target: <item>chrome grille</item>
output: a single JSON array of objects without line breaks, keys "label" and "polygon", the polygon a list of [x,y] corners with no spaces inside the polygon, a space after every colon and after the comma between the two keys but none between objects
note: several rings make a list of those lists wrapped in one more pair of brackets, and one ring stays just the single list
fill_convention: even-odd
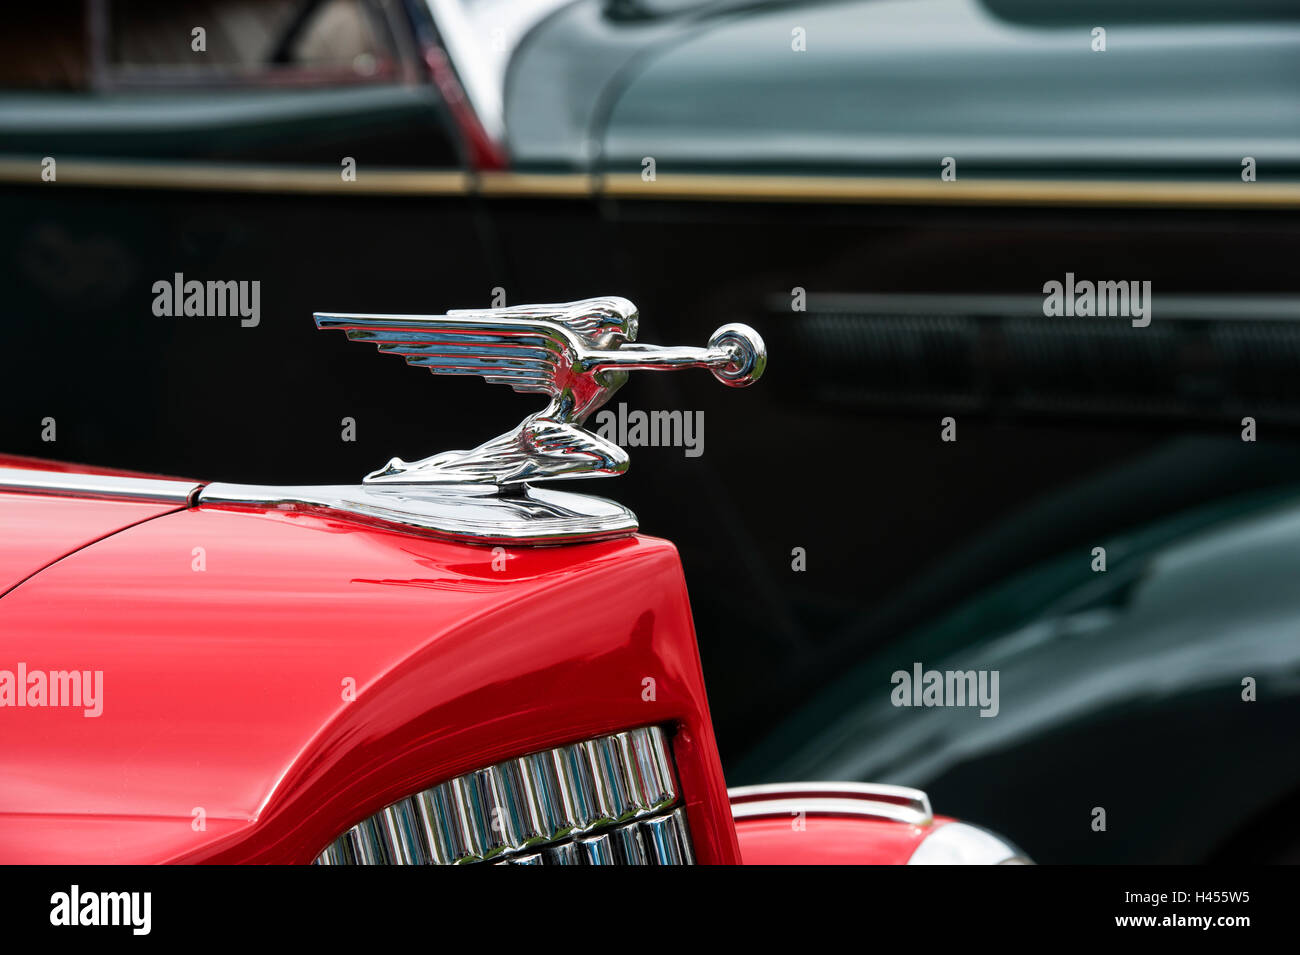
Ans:
[{"label": "chrome grille", "polygon": [[478,862],[531,865],[647,865],[694,864],[693,854],[670,747],[663,729],[648,726],[520,757],[455,778],[396,802],[350,828],[326,848],[315,862],[328,865],[459,864]]}]

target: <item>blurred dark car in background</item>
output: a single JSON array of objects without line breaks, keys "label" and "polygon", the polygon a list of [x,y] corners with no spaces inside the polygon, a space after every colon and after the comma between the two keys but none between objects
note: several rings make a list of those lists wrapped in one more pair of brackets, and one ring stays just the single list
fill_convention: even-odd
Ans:
[{"label": "blurred dark car in background", "polygon": [[[736,414],[735,395],[683,375],[629,382],[628,406],[702,411],[703,453],[645,447],[615,495],[639,512],[643,529],[678,541],[691,588],[720,745],[731,784],[814,776],[921,785],[955,815],[986,821],[1043,862],[1295,859],[1300,849],[1300,607],[1296,601],[1300,454],[1300,8],[1280,0],[844,0],[805,3],[680,0],[207,0],[168,3],[92,0],[12,9],[0,46],[0,290],[3,303],[3,451],[252,483],[350,482],[392,456],[467,445],[526,410],[513,395],[388,370],[313,330],[311,311],[417,312],[622,294],[639,304],[644,340],[697,342],[722,322],[747,321],[769,342],[769,374]],[[1001,671],[1000,714],[892,706],[890,673],[944,665]],[[1045,284],[1067,279],[1150,282],[1149,322],[1045,314]],[[258,319],[155,315],[156,282],[259,282]]]}]

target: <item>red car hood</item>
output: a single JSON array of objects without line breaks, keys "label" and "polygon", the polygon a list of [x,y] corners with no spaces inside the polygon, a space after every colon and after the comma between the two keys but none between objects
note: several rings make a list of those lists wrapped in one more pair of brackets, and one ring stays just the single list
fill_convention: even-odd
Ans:
[{"label": "red car hood", "polygon": [[[83,547],[130,526],[175,510],[182,506],[175,501],[104,499],[79,495],[16,493],[0,491],[0,596],[37,572]],[[0,472],[10,469],[49,474],[68,474],[157,479],[154,475],[8,455],[0,455]]]},{"label": "red car hood", "polygon": [[346,826],[413,791],[505,758],[635,726],[668,725],[700,861],[734,861],[739,856],[712,732],[682,570],[672,544],[643,537],[564,547],[489,548],[364,527],[338,517],[222,506],[99,501],[25,493],[0,493],[0,518],[7,530],[0,548],[10,589],[0,599],[0,671],[103,674],[96,711],[69,704],[9,706],[0,711],[0,862],[309,861]]}]

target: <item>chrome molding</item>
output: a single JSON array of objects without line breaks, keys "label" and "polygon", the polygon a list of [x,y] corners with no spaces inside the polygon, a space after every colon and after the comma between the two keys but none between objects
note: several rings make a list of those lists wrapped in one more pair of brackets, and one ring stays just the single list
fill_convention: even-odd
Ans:
[{"label": "chrome molding", "polygon": [[916,826],[929,826],[934,819],[928,796],[920,790],[900,786],[843,782],[799,782],[736,787],[728,790],[734,820],[775,817],[788,818],[794,814],[867,817],[889,820]]},{"label": "chrome molding", "polygon": [[196,497],[197,504],[255,508],[337,515],[361,523],[469,543],[539,545],[585,542],[628,536],[637,531],[637,518],[628,508],[600,497],[522,486],[516,494],[498,494],[495,488],[471,485],[361,485],[286,487],[214,483],[203,488]]},{"label": "chrome molding", "polygon": [[376,344],[381,352],[402,357],[410,364],[438,374],[480,376],[490,383],[507,385],[517,392],[545,395],[548,406],[524,419],[516,428],[470,450],[443,452],[410,464],[397,458],[364,478],[367,484],[486,484],[505,487],[532,481],[616,476],[626,471],[629,456],[620,446],[584,429],[584,422],[626,382],[628,371],[707,368],[724,384],[740,388],[756,382],[766,367],[766,352],[762,339],[750,327],[733,323],[715,330],[706,348],[655,346],[635,343],[640,319],[635,305],[623,297],[605,297],[558,304],[453,310],[441,315],[315,314],[317,328],[343,330],[351,340]]},{"label": "chrome molding", "polygon": [[[625,200],[754,203],[797,202],[882,204],[1135,207],[1284,209],[1300,207],[1300,182],[1240,182],[1072,179],[965,179],[953,182],[902,176],[713,174],[660,174],[655,183],[647,183],[637,174],[558,172],[485,172],[474,176],[453,170],[409,169],[374,169],[352,182],[343,181],[334,167],[281,164],[101,159],[70,159],[59,164],[59,185],[75,187],[210,191],[224,193],[328,194],[353,197],[380,195],[550,199],[609,198]],[[41,155],[0,155],[0,182],[40,187]]]},{"label": "chrome molding", "polygon": [[907,865],[1033,865],[1032,860],[1013,844],[981,827],[959,822],[948,822],[937,827],[924,838],[908,861]]},{"label": "chrome molding", "polygon": [[125,500],[167,502],[184,505],[204,485],[188,481],[74,473],[18,468],[0,468],[0,491]]},{"label": "chrome molding", "polygon": [[1185,181],[1150,179],[966,177],[958,181],[942,181],[938,177],[851,175],[773,175],[738,173],[658,174],[654,183],[646,183],[637,172],[604,175],[596,191],[600,197],[632,200],[754,202],[909,204],[950,206],[987,205],[1226,208],[1293,208],[1300,204],[1300,182],[1290,181],[1265,183],[1265,191],[1254,191],[1256,183],[1200,180]]},{"label": "chrome molding", "polygon": [[[475,191],[470,174],[451,170],[389,169],[371,170],[351,183],[342,180],[336,168],[282,164],[224,163],[119,159],[69,159],[59,164],[59,183],[81,187],[292,195],[349,194],[348,186],[356,186],[356,194],[376,195],[467,196]],[[40,157],[0,156],[0,183],[20,184],[39,181]]]},{"label": "chrome molding", "polygon": [[517,865],[692,864],[694,859],[669,743],[662,729],[648,726],[517,758],[449,780],[384,808],[346,831],[319,855],[317,864],[461,864],[486,861]]}]

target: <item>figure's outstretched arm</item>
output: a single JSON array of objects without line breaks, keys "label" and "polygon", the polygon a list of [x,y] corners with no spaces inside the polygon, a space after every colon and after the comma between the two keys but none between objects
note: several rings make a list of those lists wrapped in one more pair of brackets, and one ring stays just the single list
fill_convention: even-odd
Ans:
[{"label": "figure's outstretched arm", "polygon": [[687,346],[660,346],[627,342],[616,349],[585,351],[582,356],[583,367],[589,371],[610,370],[676,370],[686,368],[709,368],[720,381],[733,386],[745,386],[758,379],[766,367],[766,349],[761,337],[746,325],[733,324],[721,327],[715,332],[706,348]]}]

